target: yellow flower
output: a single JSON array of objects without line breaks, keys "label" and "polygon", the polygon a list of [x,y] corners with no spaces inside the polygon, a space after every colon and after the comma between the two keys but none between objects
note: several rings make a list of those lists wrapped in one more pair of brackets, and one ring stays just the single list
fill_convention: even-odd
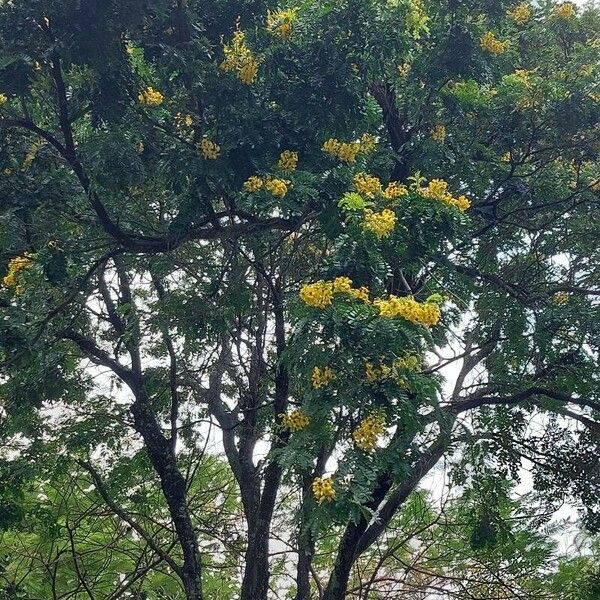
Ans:
[{"label": "yellow flower", "polygon": [[267,31],[283,40],[288,39],[292,32],[293,24],[297,15],[297,9],[288,9],[286,10],[268,11],[266,25]]},{"label": "yellow flower", "polygon": [[368,362],[365,365],[365,374],[366,378],[369,383],[373,383],[387,379],[390,375],[392,371],[391,367],[382,363],[380,363],[379,367],[375,366],[372,363]]},{"label": "yellow flower", "polygon": [[462,212],[464,212],[470,208],[471,203],[465,195],[461,195],[456,198],[452,198],[451,204],[455,206]]},{"label": "yellow flower", "polygon": [[278,162],[278,166],[281,170],[290,172],[295,170],[297,168],[298,160],[298,154],[299,153],[287,150],[282,152],[279,158]]},{"label": "yellow flower", "polygon": [[217,159],[220,154],[220,146],[211,140],[207,138],[203,138],[200,143],[200,147],[202,154],[204,158],[212,160]]},{"label": "yellow flower", "polygon": [[7,96],[5,94],[1,93],[0,94],[0,107],[4,105],[8,100]]},{"label": "yellow flower", "polygon": [[390,318],[400,317],[413,323],[423,325],[429,327],[437,324],[440,318],[440,309],[437,303],[428,302],[420,303],[408,296],[404,297],[399,297],[392,295],[387,299],[377,299],[372,302],[378,308],[380,316]]},{"label": "yellow flower", "polygon": [[282,423],[283,427],[293,432],[297,432],[303,430],[309,425],[310,421],[309,417],[300,409],[296,409],[289,412],[281,415]]},{"label": "yellow flower", "polygon": [[432,138],[438,143],[443,144],[445,140],[446,134],[446,127],[442,124],[438,124],[432,129],[431,134]]},{"label": "yellow flower", "polygon": [[396,359],[393,364],[395,369],[404,369],[410,371],[416,371],[420,369],[421,360],[418,356],[409,354],[401,358]]},{"label": "yellow flower", "polygon": [[258,71],[258,61],[253,55],[245,40],[245,33],[238,28],[233,34],[232,41],[228,44],[223,44],[224,59],[218,67],[226,72],[236,72],[239,79],[246,84],[252,84],[256,79]]},{"label": "yellow flower", "polygon": [[382,186],[381,182],[377,177],[364,173],[358,173],[353,178],[354,185],[358,193],[366,195],[367,197],[372,198],[377,194],[382,192]]},{"label": "yellow flower", "polygon": [[387,186],[383,192],[383,196],[389,199],[396,199],[396,198],[408,195],[408,190],[406,186],[399,184],[395,181],[391,181]]},{"label": "yellow flower", "polygon": [[158,106],[163,103],[164,99],[162,93],[149,86],[139,93],[138,99],[140,103],[149,106]]},{"label": "yellow flower", "polygon": [[263,187],[263,179],[257,176],[250,176],[244,184],[244,189],[249,192],[255,192],[259,190]]},{"label": "yellow flower", "polygon": [[364,217],[362,225],[363,229],[372,233],[379,238],[387,237],[393,232],[396,222],[396,215],[391,209],[385,209],[380,212],[375,212],[367,208],[364,212]]},{"label": "yellow flower", "polygon": [[405,63],[398,65],[397,68],[399,74],[401,78],[403,78],[407,77],[411,70],[411,66],[409,63],[405,62]]},{"label": "yellow flower", "polygon": [[375,137],[370,134],[366,133],[361,136],[360,141],[360,151],[366,154],[372,152],[375,148],[377,143]]},{"label": "yellow flower", "polygon": [[317,308],[325,308],[331,304],[333,295],[333,283],[322,280],[316,281],[318,282],[303,285],[299,294],[301,300],[308,305]]},{"label": "yellow flower", "polygon": [[568,19],[573,18],[576,14],[576,9],[575,5],[571,2],[565,2],[557,6],[554,10],[554,14],[559,18],[564,19]]},{"label": "yellow flower", "polygon": [[249,85],[255,82],[257,77],[258,71],[258,62],[253,56],[246,61],[240,69],[238,73],[238,77],[243,84]]},{"label": "yellow flower", "polygon": [[552,303],[558,306],[561,306],[567,304],[569,300],[569,294],[566,292],[562,291],[554,294],[551,299]]},{"label": "yellow flower", "polygon": [[20,273],[25,270],[31,267],[33,262],[31,253],[26,252],[23,255],[15,257],[9,261],[6,275],[4,276],[3,281],[4,285],[9,288],[17,287],[17,280]]},{"label": "yellow flower", "polygon": [[521,3],[514,7],[515,8],[507,10],[507,17],[518,25],[523,25],[528,22],[531,16],[531,10],[529,6],[525,3]]},{"label": "yellow flower", "polygon": [[497,39],[493,32],[487,31],[480,39],[480,45],[482,49],[493,54],[501,54],[505,52],[507,48],[507,43]]},{"label": "yellow flower", "polygon": [[422,197],[435,200],[440,201],[456,208],[462,212],[466,211],[470,206],[470,201],[463,195],[456,197],[452,196],[452,194],[448,192],[448,184],[446,181],[439,179],[434,179],[429,182],[428,187],[422,187],[420,184],[416,185],[415,190]]},{"label": "yellow flower", "polygon": [[335,489],[333,487],[333,482],[331,478],[326,478],[316,477],[312,483],[312,490],[315,497],[319,504],[332,501],[335,499],[336,495]]},{"label": "yellow flower", "polygon": [[336,373],[329,367],[327,366],[322,368],[314,367],[311,376],[311,383],[313,388],[318,389],[325,387],[330,383],[336,379]]},{"label": "yellow flower", "polygon": [[341,142],[334,138],[330,138],[322,145],[322,150],[331,156],[347,163],[354,163],[359,152],[366,152],[360,142]]},{"label": "yellow flower", "polygon": [[366,452],[372,452],[377,448],[377,444],[380,437],[385,431],[386,422],[385,417],[380,411],[374,411],[362,420],[352,435],[355,445],[360,449]]},{"label": "yellow flower", "polygon": [[333,282],[333,291],[336,293],[349,293],[352,288],[352,279],[344,276],[340,276],[335,278]]},{"label": "yellow flower", "polygon": [[281,198],[285,196],[288,190],[288,184],[289,182],[282,179],[276,178],[268,178],[264,183],[264,188],[274,196]]}]

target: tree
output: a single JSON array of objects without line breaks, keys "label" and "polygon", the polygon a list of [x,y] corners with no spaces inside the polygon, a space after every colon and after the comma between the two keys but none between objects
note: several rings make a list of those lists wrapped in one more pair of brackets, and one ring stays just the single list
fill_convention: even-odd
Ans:
[{"label": "tree", "polygon": [[[132,446],[140,445],[152,470],[126,469],[133,480],[155,477],[178,547],[168,565],[189,600],[200,599],[212,551],[201,552],[190,489],[205,446],[218,442],[238,487],[245,520],[246,544],[240,595],[243,600],[266,599],[270,584],[269,542],[284,510],[292,510],[297,553],[296,600],[309,598],[315,548],[326,531],[341,527],[330,574],[320,598],[344,599],[354,565],[377,540],[440,457],[455,457],[454,481],[478,492],[478,543],[487,544],[497,530],[504,478],[516,480],[522,464],[532,467],[536,488],[550,500],[569,497],[583,509],[588,526],[597,526],[598,504],[598,204],[599,182],[598,10],[563,4],[390,1],[315,2],[284,8],[260,2],[13,1],[1,7],[2,254],[5,273],[2,295],[3,441],[8,495],[19,496],[18,465],[28,465],[30,480],[46,479],[66,462],[92,479],[97,491],[128,462]],[[23,518],[13,496],[5,501],[13,523]],[[111,501],[127,505],[124,486]]]}]

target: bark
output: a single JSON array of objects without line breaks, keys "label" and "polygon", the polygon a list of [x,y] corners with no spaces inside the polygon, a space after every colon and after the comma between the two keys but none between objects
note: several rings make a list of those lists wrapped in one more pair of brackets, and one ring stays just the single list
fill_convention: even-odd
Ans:
[{"label": "bark", "polygon": [[201,565],[197,539],[188,509],[186,494],[186,482],[177,466],[176,459],[171,443],[163,434],[153,412],[148,403],[148,399],[144,393],[139,390],[131,409],[134,419],[135,428],[143,438],[151,462],[159,476],[163,493],[168,505],[169,510],[183,554],[183,565],[181,569],[181,577],[187,600],[202,600]]}]

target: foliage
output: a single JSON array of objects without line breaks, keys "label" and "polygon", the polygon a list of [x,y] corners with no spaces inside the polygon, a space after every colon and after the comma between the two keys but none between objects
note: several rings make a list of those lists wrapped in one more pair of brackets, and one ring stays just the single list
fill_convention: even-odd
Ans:
[{"label": "foliage", "polygon": [[[43,489],[59,522],[61,548],[71,549],[66,578],[111,598],[116,574],[141,568],[141,593],[176,584],[189,600],[237,591],[243,600],[265,600],[270,586],[284,590],[288,568],[269,559],[269,543],[284,510],[292,513],[290,546],[298,555],[294,587],[297,600],[310,598],[312,561],[330,531],[337,531],[322,589],[323,600],[342,600],[359,566],[440,457],[453,461],[451,477],[476,520],[468,535],[470,552],[491,552],[497,544],[528,554],[503,526],[511,486],[525,466],[548,507],[567,499],[579,508],[589,529],[598,529],[599,344],[598,195],[600,191],[598,57],[600,14],[594,5],[454,2],[344,0],[280,6],[267,2],[10,1],[0,4],[0,252],[3,283],[0,300],[2,483],[2,527],[11,533],[25,521],[28,546],[39,544],[32,481]],[[106,574],[94,564],[76,572],[91,527],[112,548]],[[238,508],[234,499],[199,492],[212,476],[229,491],[235,479],[245,523],[243,539],[227,549]],[[71,490],[90,477],[91,488],[77,498],[75,552],[63,514]],[[153,528],[151,551],[120,533],[125,519]],[[100,505],[95,490],[116,517],[90,523]],[[468,538],[461,529],[453,541],[463,546]],[[26,538],[6,533],[12,545]]]}]

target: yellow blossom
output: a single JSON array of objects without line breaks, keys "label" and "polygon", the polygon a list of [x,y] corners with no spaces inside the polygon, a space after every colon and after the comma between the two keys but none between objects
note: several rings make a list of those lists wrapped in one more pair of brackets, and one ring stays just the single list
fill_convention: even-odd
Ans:
[{"label": "yellow blossom", "polygon": [[569,295],[566,291],[562,291],[554,294],[551,299],[553,304],[560,306],[567,304],[569,300]]},{"label": "yellow blossom", "polygon": [[212,160],[217,159],[220,154],[220,146],[211,140],[207,138],[203,138],[200,143],[200,147],[202,154],[204,158]]},{"label": "yellow blossom", "polygon": [[7,96],[5,94],[1,93],[0,94],[0,107],[5,104],[8,100]]},{"label": "yellow blossom", "polygon": [[450,193],[448,191],[448,184],[446,181],[439,179],[434,179],[429,182],[428,187],[422,187],[419,183],[415,188],[416,192],[423,197],[439,201],[455,207],[462,212],[466,211],[470,206],[470,202],[466,196],[462,195],[455,197]]},{"label": "yellow blossom", "polygon": [[289,182],[285,180],[277,178],[269,178],[264,182],[264,186],[266,190],[276,197],[282,198],[287,194]]},{"label": "yellow blossom", "polygon": [[331,304],[333,295],[333,283],[320,280],[310,284],[303,285],[299,294],[301,300],[308,305],[317,308],[325,308]]},{"label": "yellow blossom", "polygon": [[527,23],[531,16],[531,10],[528,4],[524,3],[516,5],[513,9],[509,9],[506,14],[507,14],[508,18],[517,24],[520,25]]},{"label": "yellow blossom", "polygon": [[329,502],[334,500],[336,496],[335,490],[333,487],[333,482],[331,478],[326,478],[316,477],[312,483],[312,490],[316,500],[320,504],[324,502]]},{"label": "yellow blossom", "polygon": [[293,432],[297,432],[303,430],[309,425],[310,421],[309,417],[300,409],[296,409],[284,414],[280,415],[281,417],[283,427]]},{"label": "yellow blossom", "polygon": [[17,279],[21,272],[31,267],[33,262],[31,254],[26,252],[23,255],[15,257],[9,261],[6,275],[4,276],[3,281],[4,285],[9,288],[17,287],[18,292]]},{"label": "yellow blossom", "polygon": [[255,82],[257,77],[258,71],[258,61],[254,57],[250,57],[244,64],[241,68],[238,73],[238,77],[242,83],[249,85]]},{"label": "yellow blossom", "polygon": [[330,383],[336,379],[336,374],[330,367],[326,366],[322,368],[318,367],[314,367],[311,376],[311,383],[313,388],[318,389],[325,387]]},{"label": "yellow blossom", "polygon": [[258,62],[247,45],[245,39],[245,33],[238,28],[234,33],[230,44],[223,44],[224,59],[219,66],[224,72],[236,72],[239,79],[246,84],[252,84],[256,79],[258,71]]},{"label": "yellow blossom", "polygon": [[378,366],[373,365],[370,361],[365,364],[365,374],[366,378],[369,383],[375,383],[387,379],[390,375],[392,371],[391,367],[382,363]]},{"label": "yellow blossom", "polygon": [[380,212],[375,212],[367,208],[364,212],[364,217],[362,225],[364,230],[373,233],[376,237],[381,238],[389,236],[394,230],[396,222],[396,215],[391,209],[385,209]]},{"label": "yellow blossom", "polygon": [[422,360],[418,356],[411,354],[407,354],[406,356],[399,358],[394,361],[393,365],[395,369],[404,369],[410,371],[418,371]]},{"label": "yellow blossom", "polygon": [[290,172],[295,170],[297,168],[298,160],[298,153],[292,151],[286,150],[281,153],[278,162],[278,166],[281,170]]},{"label": "yellow blossom", "polygon": [[386,422],[385,417],[381,412],[376,411],[371,413],[364,419],[360,423],[352,435],[355,445],[360,449],[366,452],[372,452],[377,448],[377,444],[380,437],[385,431]]},{"label": "yellow blossom", "polygon": [[370,153],[374,150],[376,145],[376,141],[375,137],[370,134],[366,133],[361,136],[360,141],[360,151],[366,154]]},{"label": "yellow blossom", "polygon": [[343,276],[339,276],[341,277],[336,277],[333,281],[333,291],[336,293],[348,293],[352,288],[352,281],[349,277]]},{"label": "yellow blossom", "polygon": [[366,152],[360,141],[352,142],[341,142],[334,138],[330,138],[322,145],[322,150],[331,156],[347,163],[354,163],[359,152]]},{"label": "yellow blossom", "polygon": [[391,318],[400,317],[413,323],[423,325],[429,327],[437,324],[440,317],[440,309],[438,304],[430,302],[419,303],[413,298],[408,296],[402,297],[392,295],[387,299],[377,299],[372,302],[379,311],[380,316]]},{"label": "yellow blossom", "polygon": [[442,124],[438,124],[432,129],[431,134],[432,138],[438,143],[443,144],[445,140],[446,136],[446,127]]},{"label": "yellow blossom", "polygon": [[396,199],[396,198],[408,195],[408,190],[406,186],[399,184],[395,181],[391,181],[387,186],[383,192],[383,196],[389,199]]},{"label": "yellow blossom", "polygon": [[267,31],[283,40],[288,39],[292,32],[293,24],[297,15],[297,9],[285,9],[287,10],[268,11],[266,23]]},{"label": "yellow blossom", "polygon": [[138,99],[140,103],[149,106],[158,106],[163,103],[164,97],[162,93],[149,86],[139,93]]},{"label": "yellow blossom", "polygon": [[263,187],[263,183],[264,183],[262,178],[257,176],[250,176],[244,184],[244,189],[249,192],[255,192],[259,190]]},{"label": "yellow blossom", "polygon": [[554,10],[554,14],[559,18],[564,19],[568,19],[573,18],[576,14],[576,9],[575,5],[571,2],[565,2],[557,6]]},{"label": "yellow blossom", "polygon": [[507,48],[507,43],[497,39],[493,32],[487,31],[480,39],[480,45],[482,49],[493,54],[501,54],[505,52]]},{"label": "yellow blossom", "polygon": [[405,63],[398,65],[397,68],[399,75],[403,78],[407,77],[411,70],[411,66],[410,63],[405,62]]},{"label": "yellow blossom", "polygon": [[352,178],[357,192],[366,196],[372,198],[377,194],[382,192],[382,185],[380,181],[377,177],[364,173],[358,173]]}]

